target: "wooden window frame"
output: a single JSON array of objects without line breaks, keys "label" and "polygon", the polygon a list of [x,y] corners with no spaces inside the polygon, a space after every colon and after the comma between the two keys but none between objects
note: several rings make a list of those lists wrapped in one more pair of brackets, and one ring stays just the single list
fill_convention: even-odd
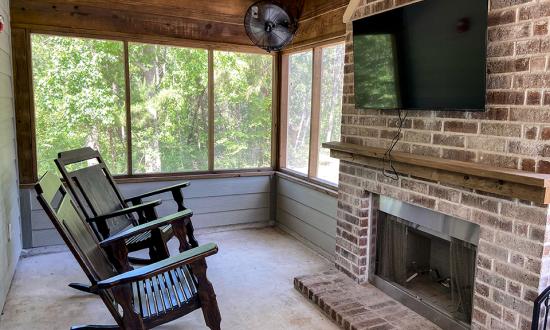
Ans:
[{"label": "wooden window frame", "polygon": [[[345,38],[338,38],[338,39],[320,43],[312,46],[302,47],[283,52],[281,58],[281,88],[280,93],[281,97],[280,106],[279,150],[278,165],[277,170],[287,175],[293,176],[310,183],[330,189],[336,189],[338,184],[324,180],[318,177],[319,141],[321,96],[322,63],[323,49],[342,44],[345,42]],[[308,173],[306,174],[287,168],[286,157],[288,113],[289,56],[305,52],[311,51],[313,55],[312,72],[312,85],[310,117],[310,137],[308,163]]]},{"label": "wooden window frame", "polygon": [[[36,146],[34,91],[32,72],[32,54],[31,35],[36,34],[89,39],[118,41],[123,43],[123,53],[125,88],[126,141],[127,173],[114,176],[118,182],[146,182],[158,180],[169,180],[254,176],[273,175],[277,162],[278,104],[279,100],[278,95],[279,82],[278,78],[279,68],[278,62],[281,56],[277,53],[269,54],[256,47],[170,38],[161,38],[149,37],[145,40],[139,37],[81,33],[63,29],[55,30],[29,28],[14,28],[12,35],[14,37],[13,46],[21,56],[14,58],[14,83],[17,87],[15,98],[16,108],[19,179],[21,188],[33,187],[38,178],[38,164]],[[137,174],[133,173],[130,81],[128,44],[132,42],[146,44],[202,49],[208,51],[208,170]],[[215,117],[214,88],[214,51],[219,51],[266,55],[272,55],[273,89],[272,93],[271,162],[271,167],[267,167],[244,169],[216,170],[214,166],[215,129],[214,122]]]}]

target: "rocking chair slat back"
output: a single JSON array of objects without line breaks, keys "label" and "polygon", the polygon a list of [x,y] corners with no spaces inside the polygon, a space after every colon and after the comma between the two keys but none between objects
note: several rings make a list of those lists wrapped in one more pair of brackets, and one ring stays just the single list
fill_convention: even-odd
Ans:
[{"label": "rocking chair slat back", "polygon": [[[55,161],[57,166],[65,179],[76,199],[86,218],[90,218],[100,215],[106,214],[127,207],[111,176],[106,165],[98,152],[90,148],[79,149],[60,153]],[[136,220],[127,216],[120,216],[106,221],[93,227],[96,234],[100,239],[105,239],[112,235],[117,233],[132,225],[138,224]],[[82,168],[73,171],[69,170],[69,166],[76,163],[89,164],[95,161],[97,164],[88,165]]]},{"label": "rocking chair slat back", "polygon": [[[114,186],[110,181],[104,170],[104,166],[97,164],[68,173],[70,180],[74,183],[77,193],[92,213],[94,217],[100,215],[107,214],[126,207],[119,197]],[[120,216],[115,218],[109,219],[106,222],[109,232],[107,233],[102,233],[102,238],[104,239],[134,224],[134,220],[126,216]]]},{"label": "rocking chair slat back", "polygon": [[47,172],[36,185],[36,189],[39,201],[67,245],[84,270],[86,274],[92,283],[117,275],[117,273],[113,266],[103,251],[99,246],[97,241],[93,234],[85,223],[75,204],[70,195],[65,189],[60,179],[51,172]]}]

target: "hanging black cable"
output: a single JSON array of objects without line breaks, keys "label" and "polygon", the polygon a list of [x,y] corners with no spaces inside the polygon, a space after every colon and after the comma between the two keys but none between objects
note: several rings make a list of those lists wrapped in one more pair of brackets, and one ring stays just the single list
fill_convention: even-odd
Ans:
[{"label": "hanging black cable", "polygon": [[[398,129],[395,136],[393,138],[390,145],[384,154],[383,161],[383,175],[395,181],[399,180],[399,175],[393,165],[392,152],[398,142],[401,138],[401,133],[407,117],[408,115],[408,111],[404,111],[404,115],[401,109],[398,109]],[[385,168],[387,163],[389,165],[389,169]]]}]

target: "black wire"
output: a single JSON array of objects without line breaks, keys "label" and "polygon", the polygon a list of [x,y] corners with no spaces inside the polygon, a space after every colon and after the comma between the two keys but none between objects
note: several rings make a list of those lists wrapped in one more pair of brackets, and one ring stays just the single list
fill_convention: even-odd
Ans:
[{"label": "black wire", "polygon": [[[390,145],[384,154],[383,161],[383,175],[395,181],[399,180],[399,175],[393,165],[393,160],[391,154],[396,145],[401,138],[401,132],[406,120],[408,114],[407,110],[402,117],[402,110],[398,108],[398,129],[395,136],[394,136]],[[386,164],[389,164],[390,169],[386,169]]]}]

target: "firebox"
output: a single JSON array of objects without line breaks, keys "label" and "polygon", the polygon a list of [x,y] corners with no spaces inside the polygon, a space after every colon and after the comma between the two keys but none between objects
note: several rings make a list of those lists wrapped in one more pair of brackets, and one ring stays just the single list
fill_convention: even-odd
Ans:
[{"label": "firebox", "polygon": [[381,196],[376,233],[376,248],[375,271],[373,278],[374,284],[391,296],[443,328],[462,329],[470,329],[475,269],[476,252],[479,239],[479,225],[386,197]]}]

